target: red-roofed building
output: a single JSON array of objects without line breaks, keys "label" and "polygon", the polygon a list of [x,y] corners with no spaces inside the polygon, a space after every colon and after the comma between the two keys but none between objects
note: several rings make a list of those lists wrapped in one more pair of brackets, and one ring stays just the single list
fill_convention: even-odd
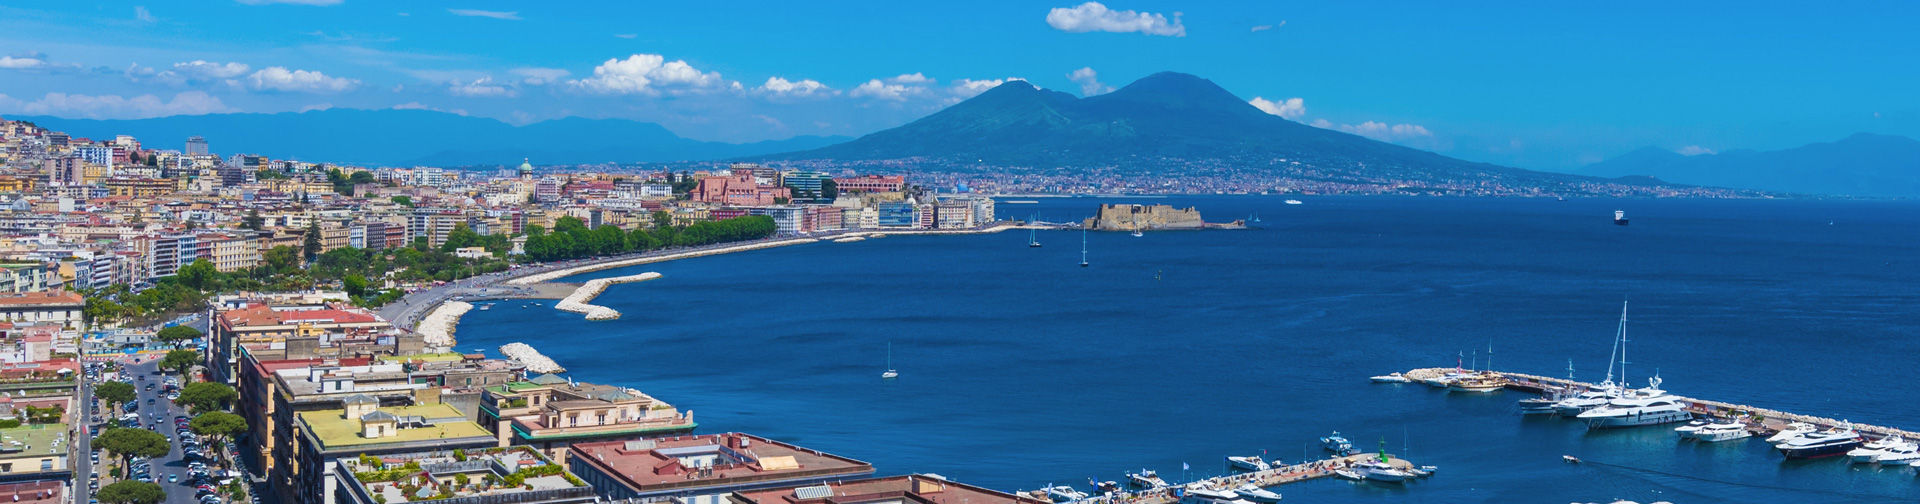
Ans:
[{"label": "red-roofed building", "polygon": [[65,504],[67,500],[64,490],[65,483],[60,481],[36,481],[34,482],[0,484],[0,502],[15,504]]},{"label": "red-roofed building", "polygon": [[608,499],[649,499],[719,495],[753,489],[813,484],[874,473],[873,467],[868,463],[741,433],[716,434],[573,444],[567,462],[570,471],[594,487],[596,493]]},{"label": "red-roofed building", "polygon": [[728,176],[703,177],[689,196],[691,200],[710,203],[743,206],[761,206],[772,205],[791,198],[791,190],[783,186],[759,184],[751,171],[742,170]]},{"label": "red-roofed building", "polygon": [[70,328],[77,327],[83,324],[82,310],[85,300],[79,293],[55,290],[51,291],[28,292],[13,294],[0,294],[0,320],[11,322],[55,322]]},{"label": "red-roofed building", "polygon": [[905,475],[882,478],[827,482],[813,486],[799,486],[737,491],[727,497],[731,504],[1052,504],[1048,500],[997,491],[954,482],[933,475]]},{"label": "red-roofed building", "polygon": [[371,310],[338,303],[319,305],[280,306],[255,303],[218,313],[211,325],[211,342],[207,365],[215,381],[234,384],[240,352],[244,350],[264,361],[313,358],[348,358],[418,353],[425,347],[418,335],[395,328]]},{"label": "red-roofed building", "polygon": [[844,192],[850,191],[865,192],[898,192],[903,190],[905,185],[905,177],[897,175],[886,176],[880,175],[866,175],[854,177],[836,177],[834,181],[839,191]]}]

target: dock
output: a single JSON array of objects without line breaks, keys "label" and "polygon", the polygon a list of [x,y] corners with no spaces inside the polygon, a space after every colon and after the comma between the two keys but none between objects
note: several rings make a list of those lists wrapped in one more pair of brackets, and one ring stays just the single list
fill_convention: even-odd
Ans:
[{"label": "dock", "polygon": [[[1673,395],[1687,406],[1687,410],[1693,414],[1743,422],[1757,436],[1772,435],[1793,422],[1809,423],[1823,429],[1843,425],[1849,426],[1869,439],[1879,439],[1891,436],[1898,436],[1908,439],[1920,439],[1920,433],[1889,427],[1856,423],[1848,421],[1780,411],[1765,408]],[[1521,373],[1490,371],[1507,379],[1506,389],[1542,394],[1554,390],[1584,391],[1599,388],[1599,384]],[[1438,377],[1459,370],[1452,368],[1424,368],[1406,372],[1405,376],[1418,382],[1429,378]]]},{"label": "dock", "polygon": [[[1130,489],[1117,493],[1095,496],[1073,502],[1092,504],[1171,504],[1180,501],[1177,492],[1192,484],[1204,485],[1212,488],[1229,490],[1250,483],[1263,488],[1268,488],[1317,479],[1335,477],[1334,471],[1359,462],[1379,457],[1380,453],[1361,453],[1353,455],[1335,457],[1273,468],[1265,471],[1253,471],[1201,479],[1184,483],[1172,483],[1168,486],[1150,489]],[[1387,453],[1388,464],[1401,469],[1413,468],[1417,465]]]}]

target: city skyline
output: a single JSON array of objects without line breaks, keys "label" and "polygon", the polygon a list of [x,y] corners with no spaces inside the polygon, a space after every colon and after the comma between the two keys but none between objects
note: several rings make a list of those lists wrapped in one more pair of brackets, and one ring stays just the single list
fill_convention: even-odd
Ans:
[{"label": "city skyline", "polygon": [[1809,18],[1781,5],[1684,6],[1646,15],[1651,6],[1622,5],[1590,10],[1520,5],[1461,11],[1405,3],[1388,9],[1334,5],[1179,4],[1164,2],[996,2],[959,9],[868,4],[780,5],[541,6],[494,2],[451,5],[314,0],[251,1],[205,5],[152,5],[136,2],[0,9],[0,114],[117,118],[232,112],[276,113],[324,108],[424,108],[525,123],[570,116],[653,121],[691,139],[740,142],[811,135],[862,135],[911,121],[1014,78],[1079,95],[1100,94],[1162,69],[1189,72],[1213,80],[1261,109],[1298,121],[1476,161],[1561,172],[1650,145],[1684,153],[1783,148],[1838,139],[1856,131],[1920,136],[1915,100],[1904,93],[1920,73],[1877,61],[1917,42],[1888,23],[1909,17],[1905,6],[1863,6]]}]

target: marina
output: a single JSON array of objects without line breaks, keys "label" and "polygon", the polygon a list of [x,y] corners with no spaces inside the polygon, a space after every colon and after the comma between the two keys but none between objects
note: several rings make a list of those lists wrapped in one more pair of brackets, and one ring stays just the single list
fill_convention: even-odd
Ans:
[{"label": "marina", "polygon": [[[1069,486],[1053,485],[1027,493],[1056,502],[1154,504],[1188,503],[1193,504],[1271,503],[1282,502],[1282,493],[1268,489],[1290,484],[1333,477],[1354,480],[1359,484],[1399,485],[1432,475],[1434,468],[1417,465],[1382,451],[1377,453],[1359,453],[1287,465],[1269,465],[1262,462],[1266,469],[1202,478],[1186,483],[1168,483],[1151,471],[1128,474],[1130,489],[1089,496]],[[1229,459],[1251,459],[1258,462],[1258,457],[1229,457]]]}]

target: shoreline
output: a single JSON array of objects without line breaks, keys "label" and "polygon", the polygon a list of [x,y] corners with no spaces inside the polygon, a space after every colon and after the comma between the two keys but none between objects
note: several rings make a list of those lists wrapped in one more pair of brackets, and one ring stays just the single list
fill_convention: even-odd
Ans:
[{"label": "shoreline", "polygon": [[817,242],[821,239],[808,237],[727,247],[716,249],[685,252],[656,256],[618,260],[569,268],[509,279],[501,283],[512,285],[530,285],[547,282],[574,275],[602,270],[688,258],[737,252]]},{"label": "shoreline", "polygon": [[437,307],[425,317],[421,321],[416,327],[415,332],[421,334],[424,342],[429,348],[442,348],[451,349],[455,343],[453,333],[457,326],[459,319],[466,313],[474,308],[473,304],[462,301],[448,301]]}]

